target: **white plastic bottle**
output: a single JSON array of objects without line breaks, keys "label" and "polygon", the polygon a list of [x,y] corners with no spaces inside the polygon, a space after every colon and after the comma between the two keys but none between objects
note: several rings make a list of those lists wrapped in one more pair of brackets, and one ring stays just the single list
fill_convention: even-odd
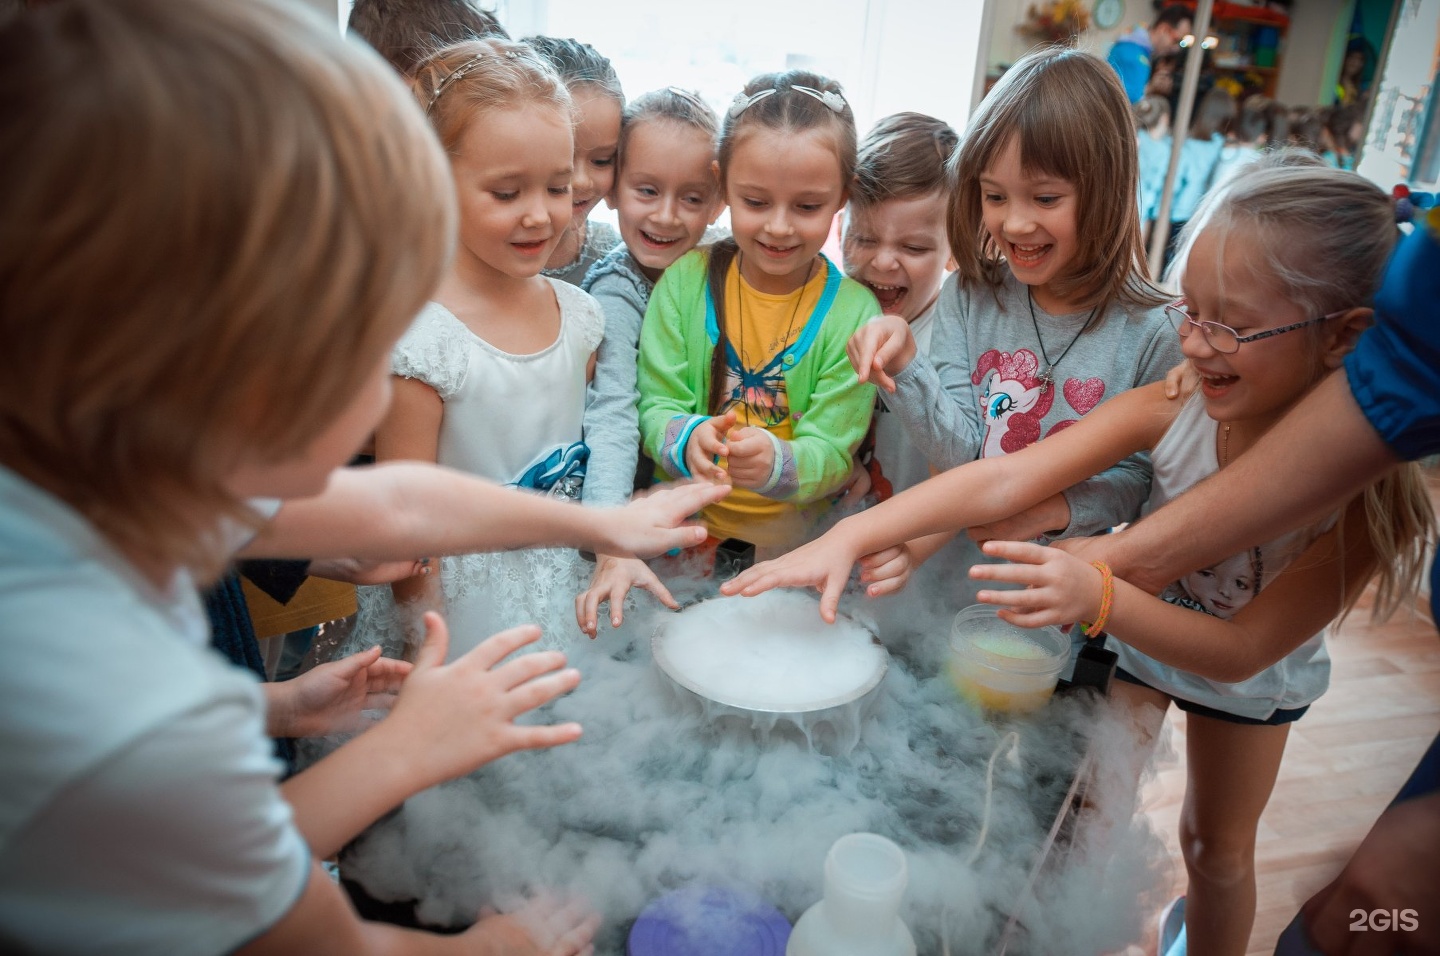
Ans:
[{"label": "white plastic bottle", "polygon": [[838,839],[827,855],[824,866],[824,896],[801,916],[789,938],[785,956],[915,956],[917,950],[911,933],[897,913],[909,878],[905,854],[893,841],[872,833],[852,833]]}]

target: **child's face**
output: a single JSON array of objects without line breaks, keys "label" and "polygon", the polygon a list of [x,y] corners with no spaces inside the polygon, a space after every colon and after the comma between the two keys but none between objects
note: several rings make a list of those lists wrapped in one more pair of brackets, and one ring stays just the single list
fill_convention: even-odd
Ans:
[{"label": "child's face", "polygon": [[602,198],[609,194],[615,181],[615,161],[621,125],[621,107],[613,97],[591,85],[582,84],[570,88],[577,112],[574,134],[572,197],[572,214],[574,223],[582,223]]},{"label": "child's face", "polygon": [[571,220],[572,139],[569,118],[550,106],[522,105],[515,108],[483,113],[470,122],[452,162],[461,216],[456,268],[478,265],[512,277],[529,277],[539,274]]},{"label": "child's face", "polygon": [[722,206],[713,168],[714,148],[712,139],[702,131],[680,123],[661,119],[641,122],[628,133],[623,167],[620,171],[611,203],[618,215],[620,233],[629,250],[649,278],[657,280],[662,271],[699,243],[707,225],[713,223]]},{"label": "child's face", "polygon": [[1078,253],[1077,209],[1079,200],[1075,187],[1067,181],[1044,173],[1032,172],[1021,167],[1018,137],[1012,138],[981,174],[980,183],[984,226],[999,248],[1016,278],[1024,284],[1043,289],[1065,273]]},{"label": "child's face", "polygon": [[1193,598],[1219,617],[1229,618],[1253,599],[1256,588],[1250,556],[1247,552],[1232,557],[1210,568],[1201,570],[1186,576],[1183,582],[1186,589]]},{"label": "child's face", "polygon": [[730,208],[732,233],[742,255],[741,274],[756,290],[771,294],[785,294],[803,285],[828,236],[833,218],[848,198],[831,135],[816,128],[798,134],[762,128],[747,132],[734,149],[726,176],[725,198]]},{"label": "child's face", "polygon": [[[1237,351],[1227,354],[1214,349],[1200,329],[1190,326],[1182,340],[1182,349],[1200,376],[1200,388],[1211,418],[1225,423],[1249,419],[1273,419],[1299,399],[1325,369],[1314,339],[1315,328],[1302,328],[1260,340],[1240,344]],[[1186,311],[1196,320],[1226,325],[1242,336],[1307,321],[1311,316],[1299,306],[1285,299],[1282,286],[1262,270],[1268,256],[1260,241],[1244,229],[1221,223],[1203,229],[1193,244],[1182,281]]]},{"label": "child's face", "polygon": [[382,355],[351,400],[302,451],[284,460],[259,459],[243,462],[233,470],[226,484],[240,498],[299,498],[313,496],[324,490],[331,474],[351,460],[376,429],[389,407],[392,391],[388,352]]},{"label": "child's face", "polygon": [[846,273],[871,289],[885,312],[912,321],[921,315],[934,301],[942,284],[949,255],[946,234],[944,197],[939,191],[928,195],[891,199],[865,206],[851,204],[843,245]]}]

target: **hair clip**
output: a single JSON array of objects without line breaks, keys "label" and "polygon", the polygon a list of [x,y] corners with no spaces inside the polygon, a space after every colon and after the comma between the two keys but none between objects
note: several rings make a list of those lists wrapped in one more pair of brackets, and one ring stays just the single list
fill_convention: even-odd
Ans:
[{"label": "hair clip", "polygon": [[778,92],[775,88],[766,88],[747,95],[743,91],[737,94],[727,111],[727,117],[732,120],[736,119],[755,103]]},{"label": "hair clip", "polygon": [[[485,60],[485,55],[481,54],[471,58],[443,78],[436,86],[426,106],[425,113],[428,114],[436,102],[453,81],[460,79],[478,67]],[[513,58],[514,54],[508,54]]]},{"label": "hair clip", "polygon": [[839,93],[827,90],[818,90],[807,86],[795,85],[789,89],[804,93],[818,100],[828,108],[837,114],[843,112],[847,104],[843,96]]}]

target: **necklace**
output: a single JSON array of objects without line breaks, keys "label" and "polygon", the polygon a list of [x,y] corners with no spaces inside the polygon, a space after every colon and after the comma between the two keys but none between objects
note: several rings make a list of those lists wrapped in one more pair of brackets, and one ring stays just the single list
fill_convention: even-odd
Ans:
[{"label": "necklace", "polygon": [[1035,315],[1032,290],[1027,285],[1027,302],[1032,325],[1046,368],[1040,377],[1041,381],[1040,387],[1042,395],[1054,385],[1054,370],[1064,359],[1088,328],[1099,310],[1099,306],[1093,308],[1079,331],[1055,361],[1050,360],[1040,333]]},{"label": "necklace", "polygon": [[[735,354],[737,368],[736,373],[740,381],[739,400],[744,404],[751,405],[753,411],[769,414],[762,414],[769,424],[778,424],[767,420],[774,417],[775,408],[763,409],[757,408],[749,401],[746,370],[744,365],[746,352],[744,340],[745,334],[745,296],[743,290],[743,252],[737,252],[736,266],[737,282],[737,313],[740,323],[738,339],[739,347]],[[801,285],[796,291],[796,299],[784,337],[780,342],[777,351],[760,371],[759,379],[763,381],[765,371],[778,360],[789,346],[800,305],[804,298],[805,290],[812,278],[816,262],[812,261]]]},{"label": "necklace", "polygon": [[1232,424],[1230,423],[1225,423],[1222,437],[1221,466],[1222,468],[1228,464],[1228,456],[1229,442]]}]

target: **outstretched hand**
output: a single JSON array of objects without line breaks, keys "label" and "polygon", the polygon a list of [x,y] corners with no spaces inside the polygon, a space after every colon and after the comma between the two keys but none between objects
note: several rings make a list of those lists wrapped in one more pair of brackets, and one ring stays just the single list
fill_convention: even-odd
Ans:
[{"label": "outstretched hand", "polygon": [[502,913],[489,909],[481,912],[481,918],[464,934],[469,939],[487,946],[482,952],[502,954],[506,956],[589,956],[594,952],[592,940],[601,923],[600,916],[582,900],[563,901],[543,892]]},{"label": "outstretched hand", "polygon": [[722,593],[731,596],[739,594],[749,597],[780,587],[813,587],[821,592],[820,614],[827,623],[835,623],[839,600],[853,568],[860,556],[859,551],[838,533],[838,526],[829,533],[778,558],[755,565],[720,586]]},{"label": "outstretched hand", "polygon": [[424,787],[461,776],[513,751],[552,747],[579,739],[580,724],[520,725],[514,719],[574,689],[581,682],[578,670],[565,669],[566,657],[558,651],[534,652],[506,660],[512,653],[540,638],[540,629],[530,624],[499,632],[447,665],[448,629],[440,615],[430,611],[423,616],[427,635],[410,676],[404,682],[390,716],[381,726],[411,742],[410,755],[416,763],[416,776]]},{"label": "outstretched hand", "polygon": [[873,382],[888,392],[894,393],[896,389],[894,379],[915,357],[917,349],[913,334],[906,319],[898,316],[883,315],[870,319],[852,335],[846,346],[848,356],[861,382]]},{"label": "outstretched hand", "polygon": [[900,592],[907,584],[916,566],[908,544],[904,543],[864,556],[860,561],[861,573],[860,580],[866,585],[865,594],[873,598]]},{"label": "outstretched hand", "polygon": [[1021,590],[982,590],[976,595],[979,602],[1001,606],[998,617],[1019,626],[1031,628],[1052,625],[1068,626],[1077,622],[1095,620],[1099,612],[1102,582],[1100,571],[1085,561],[1061,550],[1026,542],[1004,541],[988,541],[981,547],[985,554],[1015,563],[1000,565],[978,564],[971,567],[970,575],[973,579],[1006,582],[1026,586]]},{"label": "outstretched hand", "polygon": [[600,553],[622,556],[650,557],[672,550],[693,547],[706,541],[707,533],[702,526],[689,522],[696,513],[729,495],[730,487],[702,481],[692,481],[662,486],[620,508],[606,509],[602,517],[601,540],[595,550]]},{"label": "outstretched hand", "polygon": [[413,667],[410,663],[382,657],[378,646],[342,659],[322,664],[288,681],[264,684],[267,701],[267,733],[276,737],[315,737],[359,731],[372,722],[365,712],[390,710],[404,680]]},{"label": "outstretched hand", "polygon": [[679,604],[665,585],[646,563],[636,558],[621,558],[608,555],[599,555],[589,589],[576,596],[575,602],[577,623],[581,630],[593,639],[598,633],[598,611],[600,603],[608,603],[611,628],[618,628],[622,625],[625,598],[632,588],[640,588],[648,591],[665,606],[673,610],[679,610]]}]

